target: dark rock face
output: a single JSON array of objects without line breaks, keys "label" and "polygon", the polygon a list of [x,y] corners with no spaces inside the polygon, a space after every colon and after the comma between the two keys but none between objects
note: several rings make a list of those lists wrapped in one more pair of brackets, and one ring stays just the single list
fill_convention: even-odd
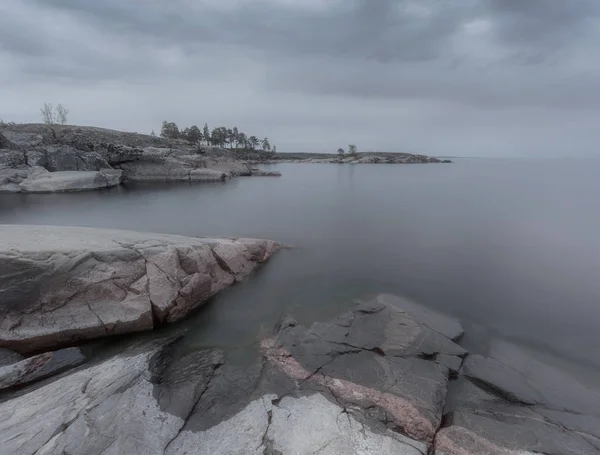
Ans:
[{"label": "dark rock face", "polygon": [[84,363],[87,359],[78,348],[69,348],[62,350],[41,354],[4,367],[0,367],[0,390],[13,387],[22,386],[51,376]]},{"label": "dark rock face", "polygon": [[82,340],[151,329],[159,325],[180,319],[217,293],[249,275],[258,264],[267,260],[279,245],[271,241],[251,239],[226,239],[194,238],[126,231],[65,227],[0,225],[0,268],[4,271],[0,278],[0,347],[7,347],[23,353],[48,349]]}]

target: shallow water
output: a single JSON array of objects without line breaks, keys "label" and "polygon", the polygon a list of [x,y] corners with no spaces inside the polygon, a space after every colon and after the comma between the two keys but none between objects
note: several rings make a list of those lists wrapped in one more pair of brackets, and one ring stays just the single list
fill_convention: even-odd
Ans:
[{"label": "shallow water", "polygon": [[283,251],[246,282],[227,291],[178,327],[187,329],[187,347],[222,346],[235,358],[246,359],[262,334],[269,332],[282,313],[291,313],[303,323],[326,318],[349,306],[352,299],[379,292],[396,293],[460,319],[468,332],[462,343],[473,352],[484,352],[491,336],[515,341],[568,368],[587,382],[600,380],[600,215],[600,160],[474,160],[459,160],[451,165],[381,165],[281,164],[273,167],[285,174],[280,178],[241,178],[222,184],[137,185],[92,193],[35,195],[0,195],[0,223],[72,225],[119,228],[189,235],[266,237],[294,245],[296,249]]}]

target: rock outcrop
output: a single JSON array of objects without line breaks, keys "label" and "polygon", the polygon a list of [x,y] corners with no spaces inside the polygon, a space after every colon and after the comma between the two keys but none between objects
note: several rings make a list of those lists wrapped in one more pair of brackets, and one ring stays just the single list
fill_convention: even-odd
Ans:
[{"label": "rock outcrop", "polygon": [[223,289],[244,278],[260,263],[268,259],[278,247],[277,243],[268,240],[195,238],[158,234],[148,234],[126,231],[70,227],[2,225],[0,230],[0,346],[23,353],[32,352],[103,336],[146,330],[181,318]]},{"label": "rock outcrop", "polygon": [[[114,186],[124,182],[160,182],[177,181],[206,182],[223,181],[237,176],[252,175],[250,165],[235,158],[233,153],[219,148],[197,146],[181,140],[171,140],[133,133],[125,133],[97,128],[55,125],[24,124],[3,126],[0,130],[0,192],[86,191]],[[69,174],[54,175],[68,170]]]},{"label": "rock outcrop", "polygon": [[257,169],[252,169],[252,176],[257,176],[276,177],[280,177],[282,174],[278,171],[273,171]]},{"label": "rock outcrop", "polygon": [[[312,455],[533,455],[600,455],[598,416],[598,393],[505,343],[494,343],[488,357],[470,356],[458,343],[463,330],[458,322],[395,296],[381,295],[355,306],[352,310],[327,323],[315,323],[309,328],[298,325],[292,318],[283,318],[272,336],[262,340],[260,357],[254,363],[239,365],[229,363],[221,350],[212,348],[190,351],[180,345],[182,338],[156,340],[128,347],[124,352],[22,389],[3,391],[0,402],[0,452],[44,455],[75,454],[98,455],[137,453],[152,455]],[[455,381],[450,378],[457,364],[464,363]]]}]

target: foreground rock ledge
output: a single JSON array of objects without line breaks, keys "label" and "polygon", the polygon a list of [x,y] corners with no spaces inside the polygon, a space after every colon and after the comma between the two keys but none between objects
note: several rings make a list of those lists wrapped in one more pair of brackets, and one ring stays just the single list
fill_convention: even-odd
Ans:
[{"label": "foreground rock ledge", "polygon": [[[285,317],[272,337],[262,342],[262,354],[252,365],[229,363],[220,349],[182,350],[181,339],[164,339],[129,347],[124,352],[32,386],[0,395],[0,454],[56,455],[73,454],[98,455],[136,454],[171,455],[600,455],[599,394],[566,374],[559,372],[505,342],[494,342],[488,357],[470,356],[455,342],[463,331],[459,323],[389,294],[379,296],[330,321],[304,327]],[[59,367],[76,353],[53,355]],[[458,377],[449,388],[451,374],[458,361]]]},{"label": "foreground rock ledge", "polygon": [[244,278],[260,263],[265,261],[280,247],[276,242],[256,239],[198,238],[127,231],[69,227],[3,225],[0,230],[0,346],[24,353],[49,349],[81,340],[150,329],[181,318],[223,289]]}]

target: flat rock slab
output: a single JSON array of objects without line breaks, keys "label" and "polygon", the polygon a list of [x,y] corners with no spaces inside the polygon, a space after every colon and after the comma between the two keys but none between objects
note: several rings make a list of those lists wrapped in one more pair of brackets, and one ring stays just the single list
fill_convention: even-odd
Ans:
[{"label": "flat rock slab", "polygon": [[13,387],[22,386],[46,378],[82,364],[87,360],[79,348],[69,348],[53,352],[49,352],[28,358],[8,366],[0,367],[0,390]]},{"label": "flat rock slab", "polygon": [[0,278],[0,346],[24,353],[50,349],[80,340],[151,329],[158,325],[180,319],[217,293],[250,274],[258,264],[267,260],[280,246],[273,241],[253,239],[194,238],[161,234],[148,234],[128,231],[67,227],[3,225],[0,229],[0,268],[4,271]]}]

